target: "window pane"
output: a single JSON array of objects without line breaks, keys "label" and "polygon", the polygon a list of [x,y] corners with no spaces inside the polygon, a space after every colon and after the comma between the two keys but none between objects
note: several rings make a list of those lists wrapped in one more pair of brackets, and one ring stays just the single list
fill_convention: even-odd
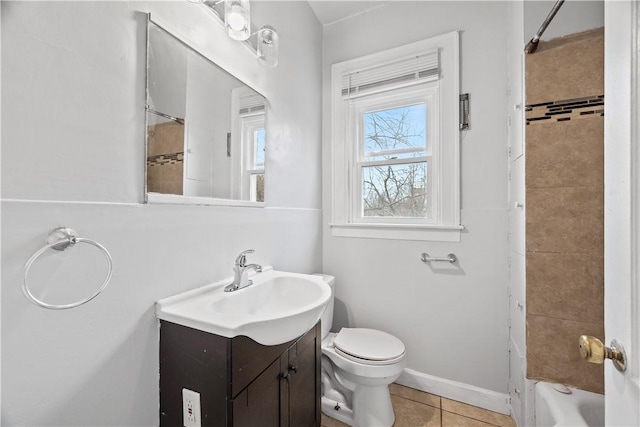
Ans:
[{"label": "window pane", "polygon": [[378,216],[391,217],[427,217],[427,162],[379,166],[362,167],[363,193],[363,216],[368,217]]},{"label": "window pane", "polygon": [[399,158],[410,158],[424,155],[426,148],[426,103],[406,106],[366,113],[363,115],[364,133],[363,131],[365,161],[380,160]]},{"label": "window pane", "polygon": [[251,201],[264,202],[264,174],[251,174],[250,181]]},{"label": "window pane", "polygon": [[264,169],[265,153],[265,128],[261,128],[254,131],[254,156],[255,162],[254,169]]}]

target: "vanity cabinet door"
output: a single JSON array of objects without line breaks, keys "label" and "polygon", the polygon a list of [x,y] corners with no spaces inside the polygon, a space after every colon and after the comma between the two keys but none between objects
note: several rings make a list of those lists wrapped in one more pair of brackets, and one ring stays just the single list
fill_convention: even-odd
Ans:
[{"label": "vanity cabinet door", "polygon": [[281,361],[279,359],[275,361],[245,389],[233,399],[233,426],[238,427],[253,427],[257,426],[272,427],[276,427],[280,426],[281,411],[280,398],[280,384],[282,380],[280,376],[281,370]]},{"label": "vanity cabinet door", "polygon": [[320,329],[319,324],[292,345],[245,389],[233,399],[233,425],[239,427],[320,427],[321,414],[320,405]]},{"label": "vanity cabinet door", "polygon": [[231,344],[231,396],[234,398],[259,376],[263,371],[275,361],[279,359],[283,353],[295,343],[295,340],[282,344],[274,346],[264,346],[244,336],[239,336],[230,340]]},{"label": "vanity cabinet door", "polygon": [[320,369],[321,365],[320,330],[319,324],[304,336],[293,346],[288,350],[288,367],[290,372],[288,385],[289,391],[288,414],[289,420],[288,425],[298,427],[310,427],[319,426],[321,420],[320,397]]}]

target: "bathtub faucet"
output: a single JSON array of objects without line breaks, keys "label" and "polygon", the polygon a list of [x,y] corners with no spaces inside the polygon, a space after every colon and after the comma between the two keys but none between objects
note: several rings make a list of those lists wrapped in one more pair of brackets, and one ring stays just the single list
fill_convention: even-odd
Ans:
[{"label": "bathtub faucet", "polygon": [[224,292],[232,292],[244,288],[253,284],[252,280],[248,279],[248,271],[253,270],[256,272],[262,272],[262,267],[257,264],[246,264],[246,254],[254,253],[253,249],[242,251],[235,260],[234,271],[234,278],[233,282],[224,288]]}]

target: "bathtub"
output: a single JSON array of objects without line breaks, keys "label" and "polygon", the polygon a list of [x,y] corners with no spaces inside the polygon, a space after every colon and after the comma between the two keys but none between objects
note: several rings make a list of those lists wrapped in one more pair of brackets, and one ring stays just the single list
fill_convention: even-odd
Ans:
[{"label": "bathtub", "polygon": [[[546,427],[555,426],[604,426],[604,397],[603,395],[549,383],[539,382],[535,386],[535,408],[536,426],[542,426]],[[566,394],[559,391],[555,388],[564,388],[572,393]]]}]

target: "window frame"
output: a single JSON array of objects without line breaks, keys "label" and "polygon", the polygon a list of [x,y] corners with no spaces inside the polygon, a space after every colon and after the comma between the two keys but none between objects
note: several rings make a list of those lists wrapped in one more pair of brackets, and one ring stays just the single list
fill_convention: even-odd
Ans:
[{"label": "window frame", "polygon": [[[331,189],[332,218],[330,225],[332,235],[338,237],[351,237],[460,242],[460,231],[464,228],[460,223],[459,92],[459,35],[456,31],[422,41],[332,65],[331,102]],[[376,217],[364,217],[360,212],[363,197],[359,162],[359,151],[362,145],[362,110],[369,105],[399,105],[402,100],[414,99],[429,91],[434,100],[432,108],[436,111],[435,123],[427,124],[427,132],[436,131],[432,146],[433,158],[440,157],[427,169],[431,177],[433,204],[430,218]],[[342,82],[345,74],[419,54],[438,48],[440,66],[439,79],[434,82],[402,83],[392,87],[347,99],[342,94]]]},{"label": "window frame", "polygon": [[[266,206],[266,193],[264,202],[254,201],[254,193],[251,188],[251,175],[259,171],[253,168],[254,162],[253,131],[260,128],[265,128],[265,149],[268,142],[266,127],[267,116],[265,108],[245,111],[241,111],[242,103],[241,98],[251,93],[256,93],[252,89],[245,86],[231,89],[231,129],[227,156],[231,158],[230,176],[231,188],[231,196],[234,201],[240,201],[244,205],[260,207]],[[258,172],[264,174],[266,183],[266,159],[265,157],[264,168]]]},{"label": "window frame", "polygon": [[[438,194],[437,175],[432,169],[434,165],[433,158],[438,156],[439,148],[434,142],[438,140],[439,130],[439,112],[436,100],[439,96],[437,84],[433,82],[427,82],[415,87],[403,88],[387,91],[383,94],[363,96],[356,99],[349,106],[349,116],[358,118],[348,122],[349,131],[348,140],[357,141],[354,145],[355,151],[352,162],[353,164],[351,180],[354,184],[352,202],[352,209],[350,216],[352,223],[372,224],[381,223],[395,224],[399,221],[408,224],[437,224]],[[368,166],[419,163],[427,163],[427,185],[429,189],[428,208],[429,213],[428,217],[422,218],[372,216],[368,217],[363,215],[362,178],[362,168]],[[424,104],[426,105],[427,114],[425,118],[427,133],[426,137],[425,155],[419,158],[406,158],[376,162],[364,160],[364,115],[371,112],[405,106]],[[355,196],[360,193],[360,197]]]},{"label": "window frame", "polygon": [[260,129],[265,129],[265,117],[264,113],[255,113],[253,114],[241,115],[239,118],[241,139],[240,143],[242,147],[241,152],[242,174],[240,195],[242,199],[248,198],[249,201],[257,202],[256,198],[256,194],[252,185],[252,179],[253,175],[265,174],[265,164],[263,163],[261,168],[256,168],[255,155],[255,132]]}]

